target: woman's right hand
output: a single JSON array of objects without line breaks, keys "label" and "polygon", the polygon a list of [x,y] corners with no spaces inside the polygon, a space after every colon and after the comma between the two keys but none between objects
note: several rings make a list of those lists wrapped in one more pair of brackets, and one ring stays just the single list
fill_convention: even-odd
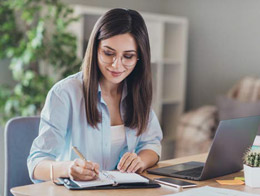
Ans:
[{"label": "woman's right hand", "polygon": [[70,163],[68,170],[68,174],[70,178],[71,179],[79,181],[88,181],[93,180],[97,178],[99,173],[99,165],[96,163],[80,159],[76,159]]}]

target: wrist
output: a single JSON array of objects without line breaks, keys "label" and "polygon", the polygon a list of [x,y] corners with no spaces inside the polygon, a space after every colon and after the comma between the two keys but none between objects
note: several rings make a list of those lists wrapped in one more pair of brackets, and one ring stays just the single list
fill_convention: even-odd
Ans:
[{"label": "wrist", "polygon": [[60,163],[62,164],[58,166],[60,167],[58,167],[59,169],[59,175],[58,177],[68,178],[69,176],[69,168],[72,162],[73,161],[65,161]]},{"label": "wrist", "polygon": [[142,156],[140,156],[138,155],[140,159],[141,165],[141,170],[143,171],[148,167],[146,162],[143,160]]}]

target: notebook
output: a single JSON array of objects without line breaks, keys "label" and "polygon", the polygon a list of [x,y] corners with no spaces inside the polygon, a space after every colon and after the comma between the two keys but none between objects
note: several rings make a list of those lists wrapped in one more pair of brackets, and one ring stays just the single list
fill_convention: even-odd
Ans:
[{"label": "notebook", "polygon": [[99,173],[99,177],[97,180],[87,181],[74,181],[75,184],[82,188],[89,187],[94,187],[107,185],[111,185],[115,186],[119,184],[132,183],[149,183],[149,180],[135,173],[122,173],[118,171],[102,171]]},{"label": "notebook", "polygon": [[64,185],[67,189],[72,190],[93,190],[114,189],[128,189],[149,188],[159,188],[160,186],[159,184],[147,178],[135,173],[122,173],[118,171],[103,171],[99,173],[99,178],[95,180],[89,181],[75,181],[68,178],[58,178],[58,182],[53,182],[57,185]]}]

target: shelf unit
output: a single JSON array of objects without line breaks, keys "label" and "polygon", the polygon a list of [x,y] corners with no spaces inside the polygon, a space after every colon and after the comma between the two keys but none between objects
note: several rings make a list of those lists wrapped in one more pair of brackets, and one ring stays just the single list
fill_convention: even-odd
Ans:
[{"label": "shelf unit", "polygon": [[[157,115],[163,130],[164,136],[164,143],[168,145],[174,143],[175,135],[175,130],[180,116],[183,112],[185,102],[186,80],[187,43],[188,35],[188,22],[186,18],[167,15],[140,12],[142,16],[143,16],[147,26],[151,48],[151,59],[153,83],[153,99],[152,106]],[[78,44],[78,49],[77,53],[80,58],[83,58],[85,47],[86,49],[87,42],[93,27],[98,18],[108,10],[107,8],[103,8],[78,5],[72,5],[74,8],[74,12],[76,16],[81,16],[79,21],[75,23],[70,27],[73,33],[76,33]],[[173,156],[162,155],[162,158],[172,158]]]}]

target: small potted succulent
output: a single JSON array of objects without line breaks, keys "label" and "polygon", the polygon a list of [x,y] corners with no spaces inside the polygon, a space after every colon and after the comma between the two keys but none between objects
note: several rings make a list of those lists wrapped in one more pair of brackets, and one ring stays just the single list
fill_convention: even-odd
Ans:
[{"label": "small potted succulent", "polygon": [[253,149],[255,150],[250,149],[245,153],[244,158],[244,168],[245,184],[253,188],[260,187],[260,149]]}]

